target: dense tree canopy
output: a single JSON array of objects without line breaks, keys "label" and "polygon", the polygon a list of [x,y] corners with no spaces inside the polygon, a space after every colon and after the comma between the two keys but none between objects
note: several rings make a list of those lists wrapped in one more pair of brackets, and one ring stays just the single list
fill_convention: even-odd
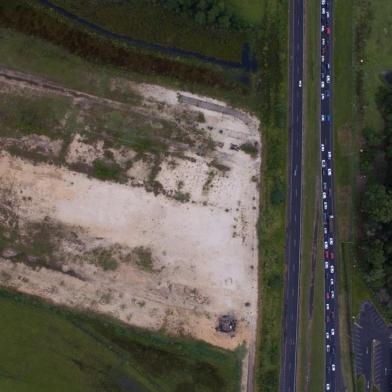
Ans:
[{"label": "dense tree canopy", "polygon": [[376,95],[376,104],[383,121],[382,129],[365,128],[362,133],[365,142],[361,156],[361,173],[366,179],[366,184],[361,195],[361,219],[362,225],[359,255],[364,269],[367,282],[378,294],[381,301],[391,306],[392,302],[392,86],[382,85]]},{"label": "dense tree canopy", "polygon": [[224,0],[150,0],[151,2],[161,4],[177,14],[191,18],[200,25],[207,25],[223,29],[242,29],[247,27],[243,20],[233,13]]}]

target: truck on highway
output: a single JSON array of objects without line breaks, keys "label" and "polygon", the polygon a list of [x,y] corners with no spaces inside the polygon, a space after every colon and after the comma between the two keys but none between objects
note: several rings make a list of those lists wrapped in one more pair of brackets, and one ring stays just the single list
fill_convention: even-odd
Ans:
[{"label": "truck on highway", "polygon": [[328,219],[329,232],[333,233],[334,231],[334,216],[331,214]]}]

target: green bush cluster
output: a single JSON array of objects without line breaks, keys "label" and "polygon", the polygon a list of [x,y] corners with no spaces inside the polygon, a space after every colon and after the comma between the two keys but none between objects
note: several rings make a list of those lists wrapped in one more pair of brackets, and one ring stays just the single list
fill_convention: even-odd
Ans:
[{"label": "green bush cluster", "polygon": [[122,172],[121,168],[118,164],[114,162],[101,159],[95,159],[93,163],[93,176],[101,180],[109,180],[120,181]]},{"label": "green bush cluster", "polygon": [[167,1],[151,0],[155,4],[160,3],[176,14],[190,18],[199,25],[207,25],[226,30],[230,29],[234,29],[238,30],[246,28],[247,24],[236,15],[226,4],[225,0],[165,0]]},{"label": "green bush cluster", "polygon": [[361,176],[367,182],[361,194],[361,218],[362,222],[360,248],[358,253],[365,272],[365,278],[371,288],[379,294],[382,302],[387,303],[392,303],[392,86],[382,85],[378,90],[376,96],[376,104],[383,121],[383,128],[377,129],[368,127],[363,130],[363,135],[365,143],[361,151],[360,164]]}]

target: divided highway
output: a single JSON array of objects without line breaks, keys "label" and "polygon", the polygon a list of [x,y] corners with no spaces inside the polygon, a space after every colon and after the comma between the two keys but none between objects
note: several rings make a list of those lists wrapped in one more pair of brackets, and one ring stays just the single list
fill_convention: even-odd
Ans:
[{"label": "divided highway", "polygon": [[334,196],[333,151],[332,110],[332,79],[331,75],[332,49],[332,0],[321,0],[320,33],[320,117],[321,184],[322,188],[323,243],[324,253],[323,261],[325,272],[324,276],[325,314],[325,390],[333,392],[341,390],[341,373],[339,357],[338,318],[338,295],[336,287],[337,283],[336,253],[335,218]]},{"label": "divided highway", "polygon": [[303,0],[290,0],[290,50],[289,81],[290,85],[289,94],[290,105],[289,113],[289,191],[286,248],[286,275],[283,326],[284,335],[280,381],[280,392],[294,392],[296,388],[296,358],[298,323],[299,285],[301,239],[301,220],[302,212],[301,208],[302,190],[302,150],[303,128],[303,95],[302,91],[303,69]]}]

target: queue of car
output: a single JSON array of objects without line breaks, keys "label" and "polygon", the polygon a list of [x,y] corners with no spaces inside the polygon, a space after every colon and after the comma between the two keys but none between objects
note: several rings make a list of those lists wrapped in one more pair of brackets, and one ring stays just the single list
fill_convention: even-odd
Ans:
[{"label": "queue of car", "polygon": [[337,309],[337,303],[335,283],[336,264],[334,244],[334,212],[333,193],[332,188],[333,184],[332,153],[332,127],[331,104],[330,100],[331,94],[331,76],[330,72],[331,68],[330,64],[331,58],[331,22],[330,18],[331,4],[331,0],[321,0],[320,67],[321,65],[320,78],[320,106],[321,110],[320,117],[321,143],[320,149],[321,155],[322,200],[323,228],[325,287],[325,362],[326,366],[325,375],[325,391],[336,391],[337,349],[337,337],[335,334],[338,325],[335,316]]}]

